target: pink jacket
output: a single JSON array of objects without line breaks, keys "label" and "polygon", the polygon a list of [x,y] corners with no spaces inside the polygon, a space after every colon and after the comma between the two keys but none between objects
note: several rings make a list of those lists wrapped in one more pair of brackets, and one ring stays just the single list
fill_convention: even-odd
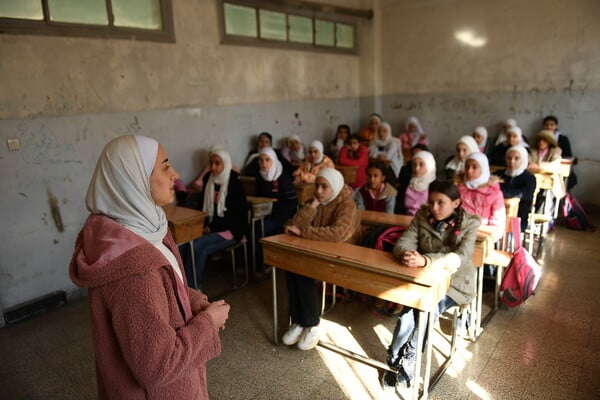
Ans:
[{"label": "pink jacket", "polygon": [[461,182],[458,187],[461,197],[463,208],[470,213],[481,216],[481,225],[487,225],[495,228],[494,240],[500,240],[504,234],[506,225],[506,213],[503,195],[500,189],[500,186],[498,182],[484,185],[476,189],[471,189]]},{"label": "pink jacket", "polygon": [[[202,310],[209,304],[206,296],[183,285],[160,251],[144,239],[107,217],[100,215],[90,215],[78,237],[69,269],[70,276],[75,285],[89,288],[89,300],[99,399],[208,399],[206,379],[206,363],[221,353],[220,339],[210,316]],[[179,264],[183,266],[177,247],[170,233],[165,237],[164,244],[172,250]],[[184,283],[186,278],[182,267]]]}]

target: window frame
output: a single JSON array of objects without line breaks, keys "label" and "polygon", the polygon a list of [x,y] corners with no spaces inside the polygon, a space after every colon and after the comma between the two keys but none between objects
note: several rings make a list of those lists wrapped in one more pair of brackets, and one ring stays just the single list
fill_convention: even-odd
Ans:
[{"label": "window frame", "polygon": [[[358,37],[358,18],[372,19],[372,10],[358,10],[298,1],[283,1],[276,3],[263,0],[216,0],[218,12],[220,43],[227,45],[236,45],[282,49],[355,55],[359,54]],[[251,37],[227,34],[225,30],[225,3],[254,8],[256,11],[257,37]],[[260,20],[259,9],[284,13],[288,30],[285,41],[279,40],[267,39],[260,37]],[[312,44],[289,41],[289,15],[305,17],[312,19],[313,37]],[[334,46],[319,45],[315,43],[316,20],[334,23]],[[354,47],[350,48],[344,47],[337,47],[337,23],[352,26]]]},{"label": "window frame", "polygon": [[161,29],[157,30],[114,26],[114,20],[111,0],[104,0],[107,8],[108,25],[104,26],[78,23],[55,22],[50,20],[48,0],[41,0],[44,19],[39,21],[34,20],[0,17],[0,34],[17,34],[50,36],[104,38],[137,40],[175,43],[175,37],[172,6],[172,0],[159,0],[161,15]]}]

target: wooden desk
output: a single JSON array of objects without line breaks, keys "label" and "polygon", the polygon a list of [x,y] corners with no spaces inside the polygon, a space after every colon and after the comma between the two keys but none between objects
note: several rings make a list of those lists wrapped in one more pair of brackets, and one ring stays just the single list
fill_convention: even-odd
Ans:
[{"label": "wooden desk", "polygon": [[189,243],[190,247],[194,287],[197,288],[197,279],[193,241],[199,238],[203,235],[204,227],[204,221],[207,214],[204,212],[188,208],[178,206],[172,204],[162,207],[165,212],[169,227],[173,235],[176,244],[180,244]]},{"label": "wooden desk", "polygon": [[409,226],[415,216],[408,215],[392,214],[383,212],[364,210],[359,210],[361,217],[361,224],[365,225],[374,226],[400,226],[405,227]]},{"label": "wooden desk", "polygon": [[314,194],[315,187],[315,183],[304,183],[300,184],[295,184],[296,194],[297,194],[298,202],[300,206],[304,205],[307,201],[311,200]]},{"label": "wooden desk", "polygon": [[[429,338],[425,351],[426,362],[423,380],[423,399],[428,397],[431,368],[432,342],[432,328],[434,324],[434,309],[447,292],[450,281],[450,274],[431,269],[409,268],[401,266],[392,254],[345,243],[324,242],[308,240],[287,234],[282,234],[261,239],[265,263],[274,266],[272,276],[273,298],[273,328],[274,342],[278,344],[277,300],[276,267],[305,276],[337,285],[386,300],[415,308],[419,313],[419,334],[417,340],[417,349],[422,348],[426,328]],[[339,351],[345,355],[384,369],[389,369],[386,364],[349,352],[332,344],[320,342],[321,346]],[[417,351],[414,382],[420,382],[422,360],[422,351]],[[417,399],[419,395],[419,384],[414,384],[411,398]]]},{"label": "wooden desk", "polygon": [[514,198],[505,198],[504,201],[505,206],[506,210],[507,224],[509,220],[509,219],[513,217],[517,217],[518,215],[518,211],[520,200],[520,198],[516,197],[512,197]]},{"label": "wooden desk", "polygon": [[377,162],[381,162],[384,163],[385,166],[389,168],[391,164],[391,161],[388,159],[370,158],[369,159],[369,163]]},{"label": "wooden desk", "polygon": [[358,166],[348,166],[336,165],[335,168],[342,174],[344,178],[344,182],[349,185],[353,184],[355,182]]}]

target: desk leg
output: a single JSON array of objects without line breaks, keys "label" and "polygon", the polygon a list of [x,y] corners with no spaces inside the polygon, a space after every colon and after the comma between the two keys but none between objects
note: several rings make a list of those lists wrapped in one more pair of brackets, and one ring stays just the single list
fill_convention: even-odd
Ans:
[{"label": "desk leg", "polygon": [[198,289],[197,275],[196,268],[195,260],[194,247],[193,240],[189,242],[190,248],[190,252],[192,268],[193,281],[194,285],[194,289]]},{"label": "desk leg", "polygon": [[272,285],[273,307],[273,340],[275,345],[278,346],[278,317],[277,308],[278,310],[277,303],[277,287],[276,276],[277,270],[273,265],[272,270]]},{"label": "desk leg", "polygon": [[252,261],[253,273],[255,277],[257,272],[256,269],[256,233],[255,226],[256,220],[253,216],[251,219],[251,223],[252,247],[252,257],[253,257]]},{"label": "desk leg", "polygon": [[483,289],[483,276],[484,274],[483,267],[476,268],[477,274],[477,289],[476,310],[476,314],[473,319],[475,339],[481,334],[482,311]]}]

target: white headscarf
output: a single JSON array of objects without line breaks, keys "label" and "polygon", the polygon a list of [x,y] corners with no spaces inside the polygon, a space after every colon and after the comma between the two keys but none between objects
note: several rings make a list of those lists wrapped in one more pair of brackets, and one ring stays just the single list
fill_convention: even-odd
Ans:
[{"label": "white headscarf", "polygon": [[[506,131],[507,135],[509,133],[513,133],[517,135],[519,140],[518,144],[521,145],[523,145],[525,147],[529,147],[528,143],[525,142],[522,135],[522,130],[520,127],[516,126],[512,126]],[[507,141],[508,140],[508,136],[505,140]]]},{"label": "white headscarf", "polygon": [[427,190],[430,183],[436,179],[436,166],[435,159],[432,153],[428,151],[421,150],[414,154],[412,158],[413,163],[415,158],[420,158],[424,161],[426,168],[426,172],[423,176],[419,177],[412,177],[409,183],[410,188],[416,191],[422,191]]},{"label": "white headscarf", "polygon": [[267,147],[260,150],[258,154],[265,154],[271,159],[272,163],[271,168],[267,171],[262,170],[262,167],[259,171],[260,174],[265,181],[271,182],[277,180],[281,176],[283,169],[282,165],[275,152],[271,147]]},{"label": "white headscarf", "polygon": [[319,152],[320,155],[318,160],[312,160],[312,163],[315,164],[319,164],[323,161],[324,155],[324,147],[321,141],[316,140],[311,143],[310,147],[316,148]]},{"label": "white headscarf", "polygon": [[294,150],[290,148],[290,152],[294,154],[296,159],[299,160],[303,160],[305,159],[304,148],[303,142],[299,136],[295,134],[294,134],[289,137],[290,142],[291,141],[296,141],[300,143],[300,149],[298,150]]},{"label": "white headscarf", "polygon": [[388,133],[386,137],[382,139],[379,138],[379,132],[376,133],[373,143],[374,143],[376,147],[386,147],[392,140],[392,129],[389,123],[385,122],[381,122],[378,129],[380,129],[384,127],[387,128]]},{"label": "white headscarf", "polygon": [[477,133],[483,137],[482,143],[480,146],[478,143],[479,150],[482,151],[485,149],[488,135],[487,129],[483,126],[479,126],[474,129],[474,133]]},{"label": "white headscarf", "polygon": [[341,192],[344,186],[344,180],[343,176],[339,171],[334,168],[324,168],[317,174],[317,178],[322,177],[326,179],[332,189],[333,193],[331,197],[326,200],[321,202],[321,204],[325,205],[329,203],[335,199]]},{"label": "white headscarf", "polygon": [[[469,150],[471,154],[479,151],[479,147],[475,139],[471,136],[465,135],[460,138],[456,143],[456,145],[463,143]],[[460,160],[455,155],[446,165],[445,169],[450,169],[454,170],[461,173],[464,169],[465,161]]]},{"label": "white headscarf", "polygon": [[475,160],[480,166],[482,171],[480,177],[476,179],[469,181],[465,181],[466,186],[471,189],[475,189],[488,182],[490,178],[490,173],[489,162],[487,156],[483,153],[479,152],[475,152],[470,154],[467,158],[467,160]]},{"label": "white headscarf", "polygon": [[226,210],[225,204],[228,191],[228,186],[232,165],[229,153],[220,147],[214,148],[212,150],[209,154],[209,159],[213,154],[221,158],[224,167],[222,172],[218,175],[210,174],[207,184],[205,188],[203,204],[203,211],[209,215],[209,220],[213,221],[214,211],[215,184],[221,185],[220,186],[217,202],[217,214],[219,217],[223,217]]},{"label": "white headscarf", "polygon": [[158,152],[158,143],[153,139],[141,136],[125,135],[114,139],[106,145],[98,161],[86,194],[86,207],[92,214],[102,214],[112,219],[150,242],[162,242],[167,232],[167,221],[163,209],[155,203],[151,195],[149,178],[155,163]]},{"label": "white headscarf", "polygon": [[523,173],[527,169],[528,165],[528,154],[527,150],[524,146],[520,145],[516,145],[511,147],[507,150],[506,155],[508,158],[508,153],[512,151],[516,151],[520,154],[521,158],[521,162],[517,169],[511,170],[507,167],[505,171],[506,175],[513,177],[517,176]]},{"label": "white headscarf", "polygon": [[505,130],[505,126],[509,126],[509,129],[513,127],[517,127],[517,123],[515,119],[511,118],[508,119],[504,121],[504,122],[501,130],[497,137],[495,144],[499,144],[505,141],[506,141],[506,134],[507,130]]}]

